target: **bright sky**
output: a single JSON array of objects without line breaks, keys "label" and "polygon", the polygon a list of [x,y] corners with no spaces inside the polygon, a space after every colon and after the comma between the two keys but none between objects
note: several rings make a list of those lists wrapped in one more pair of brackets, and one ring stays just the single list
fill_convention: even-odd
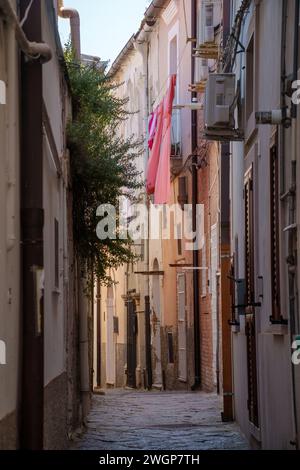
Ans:
[{"label": "bright sky", "polygon": [[[64,5],[78,10],[81,18],[81,33],[82,53],[99,56],[102,60],[114,60],[132,35],[137,32],[143,17],[145,11],[151,0],[64,0]],[[69,20],[65,20],[59,19],[59,26],[62,44],[64,45],[68,40],[70,33]]]}]

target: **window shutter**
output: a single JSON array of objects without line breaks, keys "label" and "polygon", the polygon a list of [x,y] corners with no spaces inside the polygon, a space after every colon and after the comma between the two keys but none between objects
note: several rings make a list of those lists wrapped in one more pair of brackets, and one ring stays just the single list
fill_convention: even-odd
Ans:
[{"label": "window shutter", "polygon": [[248,403],[249,419],[255,426],[259,427],[258,406],[257,375],[256,346],[256,333],[255,316],[253,304],[255,302],[254,259],[254,209],[253,186],[253,172],[251,168],[246,177],[244,190],[245,206],[245,256],[246,306],[246,326],[245,331],[246,335],[247,355],[248,394]]},{"label": "window shutter", "polygon": [[276,144],[272,146],[270,153],[270,214],[271,258],[271,272],[272,306],[272,313],[271,320],[279,321],[281,317],[280,308],[280,271],[279,248],[279,195],[278,180],[279,176],[278,169],[278,157],[277,146]]},{"label": "window shutter", "polygon": [[245,185],[244,191],[245,203],[245,260],[246,282],[246,302],[248,306],[254,303],[254,245],[253,214],[253,190],[252,169],[246,180]]},{"label": "window shutter", "polygon": [[54,219],[54,260],[55,264],[54,269],[54,277],[55,287],[59,289],[59,223],[57,219]]}]

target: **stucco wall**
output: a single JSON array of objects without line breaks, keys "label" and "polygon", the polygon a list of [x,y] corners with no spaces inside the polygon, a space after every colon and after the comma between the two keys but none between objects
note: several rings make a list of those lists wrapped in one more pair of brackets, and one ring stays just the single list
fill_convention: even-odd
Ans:
[{"label": "stucco wall", "polygon": [[0,365],[0,421],[2,429],[6,429],[6,435],[0,439],[0,448],[13,448],[16,444],[18,439],[17,432],[17,421],[18,395],[20,379],[20,262],[20,228],[18,215],[20,211],[19,190],[19,168],[20,164],[19,143],[19,111],[18,102],[19,96],[18,53],[13,29],[7,25],[6,27],[0,19],[0,79],[6,83],[6,104],[0,104],[0,165],[1,169],[0,176],[0,216],[1,220],[0,229],[0,340],[4,341],[6,346],[6,364]]},{"label": "stucco wall", "polygon": [[[260,444],[263,448],[286,449],[291,447],[290,442],[294,437],[292,407],[290,340],[288,328],[282,328],[280,334],[276,334],[276,328],[271,325],[269,319],[272,312],[270,232],[270,174],[269,161],[270,147],[274,130],[271,126],[259,126],[243,149],[243,144],[236,143],[232,145],[231,174],[232,250],[236,252],[237,278],[245,278],[244,249],[244,203],[243,196],[244,174],[252,164],[254,177],[255,266],[256,300],[261,302],[261,308],[255,308],[257,343],[258,398],[259,404],[260,432],[253,432],[256,438],[254,441],[249,422],[247,404],[248,391],[247,384],[247,368],[245,326],[244,318],[240,316],[240,333],[233,333],[233,351],[235,415],[243,431],[255,446]],[[267,0],[259,4],[256,10],[256,21],[251,20],[251,12],[247,15],[241,42],[246,44],[250,36],[250,31],[253,26],[257,43],[256,50],[255,110],[260,111],[276,109],[280,106],[280,64],[281,34],[274,35],[274,30],[281,32],[281,3]],[[288,317],[288,308],[285,282],[281,282],[282,310],[284,317]],[[244,98],[245,94],[244,84],[245,73],[240,66],[245,65],[245,55],[241,55],[242,64],[237,63],[237,74],[242,80],[242,93]],[[284,260],[282,265],[283,281],[287,278]],[[291,33],[291,22],[288,28],[290,38],[288,45],[293,43]],[[287,57],[287,69],[290,70],[291,60]],[[257,277],[263,277],[263,287]],[[281,234],[282,248],[284,247],[284,238]],[[287,142],[287,156],[290,149]]]}]

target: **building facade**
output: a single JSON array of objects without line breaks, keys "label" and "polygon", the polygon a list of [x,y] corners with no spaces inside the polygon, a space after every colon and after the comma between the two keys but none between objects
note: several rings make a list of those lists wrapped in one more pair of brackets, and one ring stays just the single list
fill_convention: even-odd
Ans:
[{"label": "building facade", "polygon": [[[70,157],[67,147],[66,125],[72,116],[72,101],[58,32],[57,15],[59,4],[51,0],[43,2],[11,2],[3,0],[0,4],[0,63],[1,97],[0,122],[1,144],[1,214],[2,218],[0,246],[1,260],[0,292],[1,298],[0,323],[0,335],[3,352],[0,368],[0,449],[62,449],[67,447],[70,435],[79,427],[88,409],[89,383],[84,389],[80,367],[79,340],[83,339],[79,325],[88,322],[88,308],[81,315],[83,299],[73,244]],[[25,15],[27,19],[21,29],[20,21]]]},{"label": "building facade", "polygon": [[[299,155],[299,122],[297,108],[292,104],[289,89],[292,81],[297,79],[299,72],[299,1],[265,1],[248,2],[246,11],[242,2],[233,2],[232,18],[236,21],[238,12],[244,14],[240,40],[245,49],[235,60],[233,70],[240,85],[240,102],[235,115],[244,132],[244,141],[231,144],[230,194],[231,206],[231,251],[234,276],[237,280],[234,303],[238,304],[242,289],[245,293],[244,307],[233,311],[233,368],[235,416],[245,434],[254,447],[273,449],[293,449],[299,445],[299,367],[292,363],[292,346],[299,331],[298,274],[297,251],[299,225],[297,220],[298,208],[297,184],[299,173],[297,162]],[[274,110],[281,110],[286,106],[291,110],[291,119],[269,120],[263,124],[254,114]],[[274,28],[279,32],[275,37]]]}]

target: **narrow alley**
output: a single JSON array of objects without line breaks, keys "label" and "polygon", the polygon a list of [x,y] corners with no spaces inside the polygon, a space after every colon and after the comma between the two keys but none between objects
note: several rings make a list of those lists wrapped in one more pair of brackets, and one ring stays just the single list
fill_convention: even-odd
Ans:
[{"label": "narrow alley", "polygon": [[[214,457],[224,470],[224,453],[231,468],[254,467],[266,452],[285,451],[298,457],[300,445],[300,0],[0,0],[0,469],[11,467],[2,463],[8,451],[37,451],[37,467],[48,458],[56,469],[74,462],[90,469],[89,462],[98,468],[102,458],[127,453],[133,459],[144,450],[157,454],[187,450]],[[244,450],[233,456],[219,450]],[[25,466],[24,452],[20,452],[21,465]]]},{"label": "narrow alley", "polygon": [[80,450],[228,450],[244,450],[249,448],[236,423],[221,423],[221,401],[217,395],[213,394],[186,392],[148,392],[114,389],[107,391],[105,395],[95,395],[93,399],[92,408],[87,420],[87,431],[75,443],[74,448]]}]

